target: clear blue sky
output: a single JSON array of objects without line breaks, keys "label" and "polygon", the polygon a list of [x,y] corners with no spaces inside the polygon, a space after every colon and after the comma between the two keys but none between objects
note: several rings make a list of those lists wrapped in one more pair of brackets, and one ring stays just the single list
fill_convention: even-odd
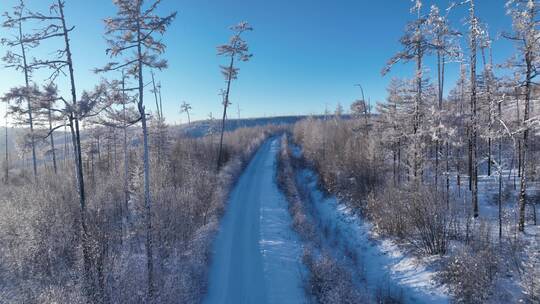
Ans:
[{"label": "clear blue sky", "polygon": [[[228,26],[243,20],[250,22],[255,30],[245,36],[255,57],[249,62],[241,64],[239,78],[233,85],[231,99],[233,103],[231,117],[235,117],[238,103],[243,117],[323,113],[326,105],[332,110],[339,101],[347,110],[352,101],[360,95],[354,84],[361,83],[372,101],[383,101],[386,96],[386,86],[392,76],[403,77],[412,75],[412,65],[399,65],[388,76],[382,77],[380,72],[386,62],[400,47],[398,41],[406,23],[415,17],[409,12],[411,0],[366,1],[359,0],[164,0],[159,10],[164,13],[178,10],[178,16],[164,38],[168,46],[165,56],[169,62],[169,68],[157,74],[163,85],[164,111],[169,122],[186,121],[179,113],[180,100],[191,102],[193,109],[192,119],[205,119],[211,111],[216,118],[222,112],[218,91],[225,86],[218,66],[224,59],[216,56],[215,46],[227,42],[229,35]],[[91,89],[99,78],[91,70],[106,63],[103,19],[116,13],[110,0],[68,0],[67,5],[68,24],[77,26],[72,35],[76,73],[79,89]],[[510,31],[511,19],[505,15],[504,0],[477,0],[478,16],[488,23],[494,36],[503,30]],[[0,74],[0,95],[12,86],[22,84],[23,76],[2,68]],[[501,62],[512,54],[510,42],[500,39],[494,42],[495,62]],[[461,30],[466,11],[464,7],[455,11],[452,16],[453,25]],[[455,81],[458,68],[456,63],[447,69],[448,88]],[[449,1],[424,1],[424,12],[428,11],[431,4],[447,7]],[[43,8],[45,0],[28,0],[28,8]],[[2,0],[1,11],[11,7],[16,0]],[[32,55],[39,56],[50,51],[46,46]],[[0,28],[1,37],[7,34],[6,29]],[[434,59],[430,58],[427,63],[432,68]],[[4,53],[6,49],[0,46],[0,53]],[[148,99],[150,108],[154,101]],[[34,79],[39,83],[39,74]]]}]

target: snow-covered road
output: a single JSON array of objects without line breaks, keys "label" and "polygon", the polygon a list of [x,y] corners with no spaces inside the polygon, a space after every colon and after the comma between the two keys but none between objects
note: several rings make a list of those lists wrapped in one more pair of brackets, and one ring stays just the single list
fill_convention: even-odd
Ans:
[{"label": "snow-covered road", "polygon": [[244,303],[306,303],[305,296],[302,287],[302,276],[305,272],[301,261],[302,247],[297,235],[290,227],[291,218],[287,210],[288,205],[285,198],[278,188],[276,182],[276,159],[280,143],[276,137],[265,142],[256,153],[237,183],[230,196],[225,214],[222,220],[219,233],[214,241],[208,291],[204,303],[212,304],[223,303],[239,304]]}]

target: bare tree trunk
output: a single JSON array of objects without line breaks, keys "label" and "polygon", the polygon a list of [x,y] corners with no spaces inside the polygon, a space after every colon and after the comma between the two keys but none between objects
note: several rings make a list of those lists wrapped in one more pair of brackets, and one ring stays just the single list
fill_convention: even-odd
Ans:
[{"label": "bare tree trunk", "polygon": [[523,136],[523,148],[521,156],[521,173],[520,184],[519,207],[519,219],[518,230],[522,232],[524,231],[525,223],[525,210],[527,202],[526,192],[527,188],[527,171],[528,149],[528,138],[529,128],[527,125],[529,117],[529,111],[530,107],[533,66],[533,56],[531,52],[528,47],[525,55],[526,59],[526,72],[525,95],[525,100],[523,120],[523,125],[524,129]]},{"label": "bare tree trunk", "polygon": [[6,107],[5,126],[5,180],[4,180],[6,185],[9,181],[9,158],[8,139],[8,110],[9,104],[10,103],[6,102]]},{"label": "bare tree trunk", "polygon": [[161,85],[158,90],[159,96],[159,101],[160,117],[164,118],[162,117],[164,117],[163,112],[162,97],[161,92]]},{"label": "bare tree trunk", "polygon": [[[417,89],[415,103],[413,128],[414,134],[414,146],[413,173],[417,187],[420,183],[421,177],[419,176],[421,169],[420,158],[418,154],[420,147],[419,139],[417,135],[419,129],[420,119],[420,109],[422,101],[422,60],[423,56],[422,47],[420,39],[418,39],[416,46],[416,59],[417,63],[416,70],[416,81]],[[420,32],[420,22],[418,25],[418,32]]]},{"label": "bare tree trunk", "polygon": [[479,216],[478,197],[478,176],[477,153],[477,107],[476,84],[476,60],[477,42],[475,30],[476,21],[474,0],[470,0],[470,12],[472,27],[470,40],[471,56],[470,60],[471,84],[471,108],[472,112],[471,123],[471,146],[472,150],[471,159],[472,174],[471,178],[473,215],[475,218]]},{"label": "bare tree trunk", "polygon": [[91,184],[94,188],[95,190],[95,171],[94,154],[94,149],[91,149],[89,153],[90,153],[90,160],[91,176],[92,180],[91,178],[92,183]]},{"label": "bare tree trunk", "polygon": [[66,166],[68,158],[68,140],[69,140],[68,136],[67,127],[67,122],[66,125],[64,127],[64,150],[63,154],[64,166]]},{"label": "bare tree trunk", "polygon": [[[502,177],[503,179],[502,162],[502,144],[503,138],[499,134],[498,145],[498,157],[497,155],[499,170],[498,168],[499,173],[498,180],[498,216],[499,232],[498,230],[499,236],[499,242],[503,241],[502,240],[502,194],[503,182]],[[502,119],[502,106],[500,101],[498,104],[498,113],[499,119]]]},{"label": "bare tree trunk", "polygon": [[223,112],[221,131],[219,148],[217,166],[217,170],[218,172],[221,166],[223,149],[223,139],[225,128],[225,123],[229,98],[230,89],[232,78],[232,71],[234,64],[234,58],[235,54],[232,54],[230,63],[229,68],[229,73],[227,81],[227,86],[223,102],[224,109]]},{"label": "bare tree trunk", "polygon": [[401,183],[401,148],[401,140],[398,140],[398,151],[397,156],[398,160],[397,175],[398,185],[402,184]]},{"label": "bare tree trunk", "polygon": [[449,152],[450,148],[449,143],[450,142],[446,141],[446,200],[447,208],[449,208],[450,187],[450,176],[449,167],[450,169],[449,160]]},{"label": "bare tree trunk", "polygon": [[[503,187],[502,178],[502,167],[498,170],[500,170],[498,178],[498,213],[499,235],[499,240],[502,240],[502,185]],[[498,158],[499,166],[501,166],[502,156],[502,138],[500,138],[499,141],[498,154]]]},{"label": "bare tree trunk", "polygon": [[393,156],[393,186],[396,187],[397,183],[397,144],[394,144],[394,146],[392,150]]},{"label": "bare tree trunk", "polygon": [[117,152],[116,135],[116,130],[115,128],[111,128],[113,135],[112,141],[113,149],[113,162],[114,172],[117,172],[117,163],[118,161],[117,156]]},{"label": "bare tree trunk", "polygon": [[35,140],[33,120],[33,110],[31,98],[29,95],[30,93],[30,73],[29,68],[27,63],[27,59],[22,26],[22,20],[19,20],[19,37],[23,64],[24,78],[25,76],[26,97],[27,101],[29,124],[31,139],[31,146],[33,165],[33,171],[35,180],[37,181],[37,161],[35,144]]},{"label": "bare tree trunk", "polygon": [[56,154],[54,138],[52,123],[52,117],[51,106],[49,103],[48,112],[49,131],[50,133],[50,142],[52,154],[53,165],[54,173],[57,174],[57,169]]},{"label": "bare tree trunk", "polygon": [[[522,161],[522,149],[521,140],[517,139],[518,144],[518,148],[517,153],[516,151],[518,161],[517,174],[518,177],[521,177]],[[520,124],[520,121],[519,100],[520,93],[517,85],[515,89],[516,99],[516,115],[517,123]],[[516,180],[514,175],[514,189],[516,189]]]},{"label": "bare tree trunk", "polygon": [[[69,118],[76,165],[76,172],[80,206],[80,217],[82,233],[82,243],[84,266],[84,274],[86,285],[86,291],[89,295],[93,286],[91,278],[91,272],[90,247],[88,237],[88,232],[86,222],[86,204],[85,187],[83,169],[80,133],[78,114],[71,112]],[[72,103],[74,108],[77,109],[77,99],[72,56],[69,39],[69,31],[66,25],[64,10],[64,2],[61,0],[57,0],[61,19],[67,60],[69,72],[71,91]]]},{"label": "bare tree trunk", "polygon": [[124,206],[126,218],[128,217],[128,213],[129,191],[128,187],[129,169],[128,151],[127,144],[127,124],[126,109],[125,86],[125,77],[122,71],[122,95],[123,117],[123,142],[124,164]]},{"label": "bare tree trunk", "polygon": [[[438,107],[439,115],[441,114],[442,106],[443,93],[442,76],[442,66],[441,57],[441,52],[439,49],[437,52],[437,65],[438,87]],[[435,188],[437,192],[438,186],[439,164],[439,150],[440,142],[439,138],[435,142],[435,174],[434,178],[435,182]],[[440,137],[440,130],[437,131],[437,138]],[[440,123],[440,117],[439,119],[439,125]]]},{"label": "bare tree trunk", "polygon": [[488,106],[488,116],[489,126],[488,149],[488,173],[487,171],[488,176],[491,176],[492,156],[492,140],[491,136],[492,124],[492,110],[491,87],[491,68],[488,68],[486,58],[485,51],[485,47],[482,47],[481,50],[482,58],[484,69],[484,78],[486,90],[486,95]]},{"label": "bare tree trunk", "polygon": [[[153,253],[152,230],[152,214],[151,207],[150,184],[149,146],[148,141],[148,136],[147,123],[143,97],[144,92],[143,71],[143,58],[141,42],[142,40],[140,24],[139,18],[137,20],[137,42],[138,68],[139,94],[138,109],[141,116],[143,139],[143,144],[144,152],[143,156],[144,176],[144,192],[146,215],[146,238],[147,264],[148,286],[148,296],[150,304],[154,302],[154,291],[153,264]],[[139,3],[138,12],[140,13],[141,8]]]},{"label": "bare tree trunk", "polygon": [[155,81],[155,78],[153,70],[151,70],[151,74],[153,90],[156,105],[156,109],[157,115],[159,120],[161,120],[161,113],[158,95],[157,89]]}]

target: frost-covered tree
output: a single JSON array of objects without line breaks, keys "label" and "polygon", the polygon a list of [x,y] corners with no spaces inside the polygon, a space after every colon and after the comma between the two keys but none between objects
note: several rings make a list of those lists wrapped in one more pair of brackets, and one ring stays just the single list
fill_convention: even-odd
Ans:
[{"label": "frost-covered tree", "polygon": [[533,85],[533,81],[537,74],[540,45],[539,41],[540,37],[538,16],[540,5],[539,1],[527,0],[511,0],[507,2],[508,14],[512,17],[513,23],[513,33],[504,36],[516,42],[518,52],[518,56],[512,64],[521,74],[519,86],[522,88],[522,92],[524,99],[524,110],[519,132],[522,136],[521,163],[521,168],[519,199],[519,214],[518,227],[519,231],[524,231],[525,225],[525,211],[527,200],[527,170],[525,169],[529,160],[529,135],[532,126],[536,118],[531,118],[530,114],[532,98]]},{"label": "frost-covered tree", "polygon": [[[10,48],[6,55],[2,58],[8,68],[12,68],[23,73],[24,79],[24,86],[19,88],[14,88],[11,92],[13,97],[20,101],[23,100],[25,108],[22,107],[23,103],[17,102],[18,112],[24,112],[28,117],[26,123],[29,127],[33,166],[33,173],[35,178],[37,178],[37,163],[35,142],[33,109],[32,107],[35,96],[31,93],[33,92],[31,78],[33,69],[29,64],[29,57],[28,52],[39,45],[39,41],[35,39],[25,32],[24,26],[26,10],[24,1],[20,0],[18,4],[13,9],[11,14],[7,12],[4,14],[5,19],[1,26],[14,33],[13,38],[2,38],[0,42]],[[10,96],[6,95],[3,100],[10,101]]]},{"label": "frost-covered tree", "polygon": [[[467,22],[468,26],[469,72],[469,99],[470,103],[469,124],[467,129],[468,139],[468,155],[469,187],[471,191],[471,204],[474,218],[479,217],[478,198],[478,144],[480,116],[479,110],[477,63],[477,55],[483,33],[482,28],[476,13],[475,0],[465,0],[458,5],[465,5],[468,10],[468,15]],[[449,9],[459,6],[453,2]]]},{"label": "frost-covered tree", "polygon": [[221,70],[226,82],[226,89],[222,92],[223,100],[223,113],[222,120],[220,141],[218,155],[217,166],[218,170],[221,165],[222,159],[223,143],[223,139],[225,128],[225,122],[227,115],[227,109],[230,104],[229,98],[232,80],[237,80],[239,69],[235,64],[235,61],[247,62],[253,55],[249,52],[249,48],[247,42],[242,37],[243,34],[248,31],[252,31],[254,29],[246,22],[240,22],[240,23],[230,28],[233,32],[233,34],[228,43],[217,47],[217,55],[229,58],[229,64],[225,66],[220,66]]},{"label": "frost-covered tree", "polygon": [[358,116],[358,117],[363,116],[364,118],[366,135],[370,134],[369,133],[369,124],[370,106],[368,102],[365,98],[363,88],[361,84],[357,84],[361,91],[361,95],[362,95],[361,99],[356,100],[352,103],[350,107],[352,114]]},{"label": "frost-covered tree", "polygon": [[2,101],[10,104],[8,112],[17,125],[27,127],[29,131],[28,136],[28,144],[32,157],[32,165],[34,176],[37,179],[37,158],[36,153],[37,137],[34,129],[36,121],[35,118],[35,106],[40,94],[38,87],[29,83],[27,87],[26,85],[11,88],[7,93],[2,96]]},{"label": "frost-covered tree", "polygon": [[422,3],[421,0],[416,0],[411,11],[417,15],[416,19],[412,22],[408,23],[404,34],[400,40],[403,49],[391,58],[382,72],[383,75],[387,74],[395,64],[401,61],[406,62],[414,61],[416,65],[415,70],[415,87],[414,115],[412,123],[413,137],[413,153],[412,166],[413,176],[417,184],[421,181],[422,167],[422,157],[421,140],[419,132],[421,123],[423,119],[424,101],[422,98],[425,81],[423,74],[424,70],[423,65],[424,57],[431,52],[432,48],[429,39],[427,23],[427,18],[421,14]]},{"label": "frost-covered tree", "polygon": [[108,45],[107,54],[114,58],[123,57],[125,62],[111,62],[99,71],[111,71],[124,69],[128,70],[128,75],[138,80],[138,98],[137,107],[141,118],[143,142],[144,192],[144,197],[146,212],[146,242],[147,260],[148,294],[150,301],[154,301],[153,254],[151,207],[150,180],[150,166],[147,116],[144,100],[144,68],[153,69],[163,69],[167,67],[167,61],[158,57],[165,52],[166,45],[157,37],[163,35],[176,16],[176,11],[164,17],[158,16],[156,12],[158,5],[162,2],[158,0],[151,1],[137,0],[133,1],[127,0],[113,0],[118,10],[116,16],[105,20],[107,40]]},{"label": "frost-covered tree", "polygon": [[[437,65],[437,109],[439,118],[441,117],[443,108],[443,99],[445,79],[445,69],[447,61],[456,60],[460,54],[460,49],[457,39],[461,34],[450,27],[447,15],[441,15],[440,10],[437,6],[433,5],[427,18],[427,22],[430,36],[430,44],[436,55]],[[435,134],[435,170],[434,174],[436,187],[438,187],[439,165],[439,158],[441,147],[441,132],[444,127],[440,119],[435,124],[436,131]],[[446,143],[446,149],[449,150],[449,143]]]},{"label": "frost-covered tree", "polygon": [[190,112],[192,108],[191,104],[187,103],[186,101],[182,101],[181,105],[180,106],[180,113],[186,113],[188,120],[188,124],[190,124]]},{"label": "frost-covered tree", "polygon": [[163,114],[163,110],[161,92],[161,82],[156,82],[154,72],[155,71],[151,70],[152,92],[154,96],[156,106],[156,110],[155,114],[151,118],[151,123],[153,132],[154,134],[150,137],[154,139],[152,145],[157,147],[157,162],[161,163],[163,151],[165,149],[167,134],[167,128]]},{"label": "frost-covered tree", "polygon": [[476,16],[474,0],[469,0],[469,44],[470,58],[469,62],[470,68],[470,99],[471,113],[469,154],[470,152],[470,172],[471,198],[474,218],[479,216],[478,195],[478,149],[477,145],[478,131],[478,111],[477,88],[477,74],[476,70],[477,66],[477,54],[479,38],[481,30],[477,16]]},{"label": "frost-covered tree", "polygon": [[[51,71],[49,80],[55,80],[59,74],[66,74],[69,82],[70,98],[57,97],[63,106],[60,110],[67,119],[67,123],[70,129],[75,162],[77,186],[81,211],[80,215],[81,235],[84,266],[84,279],[86,283],[86,290],[89,294],[92,287],[90,275],[91,267],[91,252],[86,217],[86,196],[82,158],[81,139],[79,122],[87,117],[97,115],[97,105],[103,102],[102,97],[102,87],[98,86],[95,91],[83,93],[79,98],[77,94],[72,55],[70,35],[74,28],[67,25],[67,21],[64,11],[66,1],[56,0],[50,5],[48,13],[44,14],[40,12],[24,11],[9,19],[11,24],[29,21],[41,24],[41,26],[25,37],[24,42],[38,45],[44,41],[61,41],[60,46],[51,58],[35,58],[26,64],[31,69],[45,68]],[[52,128],[58,129],[62,125]]]},{"label": "frost-covered tree", "polygon": [[393,182],[395,186],[401,184],[402,152],[402,148],[406,143],[406,133],[401,127],[402,123],[408,119],[405,109],[409,107],[413,98],[410,91],[410,84],[403,80],[393,77],[387,89],[388,95],[386,103],[381,103],[377,104],[377,111],[379,114],[378,125],[382,134],[381,140],[392,153],[392,161]]},{"label": "frost-covered tree", "polygon": [[63,121],[62,112],[56,108],[55,103],[59,100],[58,95],[59,95],[57,86],[51,83],[51,84],[44,86],[40,97],[38,106],[37,110],[40,115],[45,117],[46,122],[48,131],[47,136],[49,137],[50,147],[49,154],[51,154],[52,158],[54,173],[57,175],[58,171],[55,142],[54,136],[55,126],[59,125],[63,125]]},{"label": "frost-covered tree", "polygon": [[160,82],[156,83],[155,79],[155,75],[153,70],[151,70],[152,87],[152,92],[154,95],[154,97],[156,105],[156,114],[160,122],[163,118],[163,113],[161,95],[161,86]]},{"label": "frost-covered tree", "polygon": [[492,141],[493,137],[496,137],[496,131],[494,131],[494,125],[496,116],[495,97],[495,89],[496,91],[495,77],[493,70],[492,48],[491,46],[492,42],[487,25],[483,24],[482,27],[479,38],[479,45],[481,53],[482,63],[483,67],[482,80],[484,106],[486,114],[484,121],[487,121],[487,129],[484,133],[487,138],[487,143],[488,147],[487,156],[488,176],[491,176],[493,160],[492,157]]}]

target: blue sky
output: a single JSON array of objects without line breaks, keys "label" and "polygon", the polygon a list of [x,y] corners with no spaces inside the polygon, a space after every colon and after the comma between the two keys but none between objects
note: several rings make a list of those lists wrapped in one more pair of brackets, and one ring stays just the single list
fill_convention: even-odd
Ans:
[{"label": "blue sky", "polygon": [[[415,17],[409,13],[410,0],[367,1],[363,0],[164,0],[159,10],[163,13],[178,11],[178,16],[164,38],[168,47],[165,56],[169,62],[169,69],[156,73],[163,86],[164,113],[170,123],[175,123],[186,120],[179,112],[179,104],[183,99],[192,104],[193,110],[192,119],[205,119],[211,111],[216,118],[222,111],[218,92],[225,84],[218,67],[225,60],[216,56],[216,46],[226,42],[230,34],[227,27],[243,20],[250,22],[255,30],[245,36],[254,55],[251,61],[240,65],[239,79],[233,84],[231,98],[233,104],[231,117],[237,117],[237,103],[241,109],[241,117],[250,117],[322,113],[326,107],[333,110],[339,101],[346,109],[353,100],[359,97],[359,89],[353,85],[360,82],[372,102],[385,100],[386,86],[392,77],[408,77],[412,75],[413,65],[398,65],[388,76],[382,77],[380,73],[386,62],[400,47],[398,42],[406,23]],[[68,0],[67,8],[68,23],[76,26],[72,36],[76,74],[79,90],[92,88],[101,76],[92,73],[93,68],[106,64],[103,18],[114,15],[115,9],[110,0]],[[510,30],[512,20],[505,15],[504,0],[477,0],[478,17],[489,24],[493,35]],[[10,87],[22,84],[24,78],[16,72],[0,69],[0,95]],[[500,63],[513,53],[510,42],[499,39],[494,42],[494,60]],[[462,8],[455,11],[451,17],[454,27],[461,29],[467,11]],[[457,63],[447,68],[447,88],[453,84],[458,73]],[[27,7],[39,9],[44,7],[45,0],[27,0]],[[424,12],[428,11],[431,3],[447,8],[449,1],[424,1]],[[33,52],[32,56],[41,56],[51,51],[48,44]],[[2,0],[0,11],[13,6],[14,0]],[[428,58],[428,68],[434,67],[434,58]],[[0,36],[7,35],[6,29],[0,27]],[[36,74],[34,80],[39,83],[43,75]],[[154,100],[148,99],[148,107],[152,107]],[[0,53],[5,53],[6,49],[0,45]]]}]

